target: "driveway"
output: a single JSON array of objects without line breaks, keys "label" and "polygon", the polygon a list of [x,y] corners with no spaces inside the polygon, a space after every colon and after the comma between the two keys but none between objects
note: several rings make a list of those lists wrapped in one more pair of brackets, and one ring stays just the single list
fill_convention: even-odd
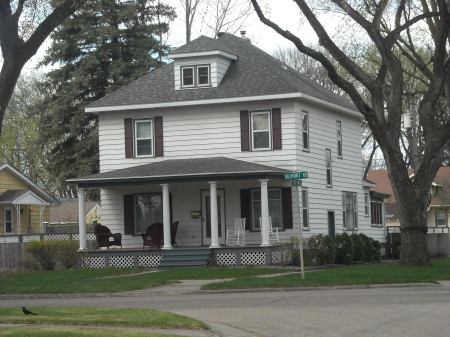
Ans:
[{"label": "driveway", "polygon": [[29,307],[46,305],[53,306],[94,306],[144,308],[149,308],[177,313],[199,319],[212,325],[225,325],[239,328],[242,334],[235,333],[228,336],[262,336],[266,337],[319,336],[339,336],[354,337],[369,336],[448,337],[450,329],[450,287],[443,285],[409,285],[360,288],[345,288],[233,292],[211,293],[132,295],[113,295],[94,297],[81,296],[75,297],[30,298],[0,299],[0,307],[25,306]]}]

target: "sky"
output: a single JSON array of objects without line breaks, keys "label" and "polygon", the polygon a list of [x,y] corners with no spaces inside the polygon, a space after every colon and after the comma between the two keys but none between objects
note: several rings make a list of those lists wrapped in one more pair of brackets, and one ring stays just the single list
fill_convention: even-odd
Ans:
[{"label": "sky", "polygon": [[[310,28],[299,23],[299,11],[295,3],[291,0],[275,0],[277,1],[265,0],[271,4],[269,15],[272,19],[283,28],[298,34],[307,42],[313,43],[317,41],[315,35]],[[292,43],[282,37],[259,21],[255,12],[248,18],[246,26],[241,29],[246,31],[246,36],[249,37],[254,45],[272,55],[278,48],[284,48],[293,47]],[[183,9],[178,0],[168,0],[166,1],[176,8],[177,17],[174,21],[170,23],[170,33],[168,39],[168,43],[173,47],[178,47],[185,44],[185,26]],[[45,52],[49,45],[49,40],[39,50],[37,54],[27,63],[24,70],[27,71],[34,69],[39,61],[45,54]],[[193,26],[191,40],[200,36],[204,30],[199,24]],[[201,19],[196,21],[200,23]]]}]

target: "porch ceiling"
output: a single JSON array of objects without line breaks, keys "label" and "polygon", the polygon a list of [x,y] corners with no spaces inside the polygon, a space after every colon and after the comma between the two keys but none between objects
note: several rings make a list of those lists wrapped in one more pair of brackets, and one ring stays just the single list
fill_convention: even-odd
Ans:
[{"label": "porch ceiling", "polygon": [[168,160],[122,169],[76,178],[69,179],[68,182],[78,184],[79,187],[90,188],[96,188],[106,186],[119,186],[139,184],[192,182],[198,181],[219,180],[235,180],[272,178],[283,179],[285,174],[291,171],[280,168],[224,157],[209,158],[180,159]]}]

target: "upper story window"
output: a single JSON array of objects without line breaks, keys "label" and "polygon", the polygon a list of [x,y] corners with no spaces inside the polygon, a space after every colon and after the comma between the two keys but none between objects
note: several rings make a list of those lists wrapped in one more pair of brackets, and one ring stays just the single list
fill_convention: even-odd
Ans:
[{"label": "upper story window", "polygon": [[135,120],[135,153],[136,157],[147,156],[153,156],[154,135],[153,128],[153,119],[147,119],[145,120]]},{"label": "upper story window", "polygon": [[272,146],[271,120],[270,115],[270,111],[258,111],[256,112],[251,112],[251,142],[252,150],[270,150]]},{"label": "upper story window", "polygon": [[182,87],[189,87],[210,86],[210,69],[209,65],[199,65],[197,66],[187,66],[181,68],[181,79]]},{"label": "upper story window", "polygon": [[309,117],[308,112],[304,111],[302,111],[302,142],[303,150],[309,151]]},{"label": "upper story window", "polygon": [[325,154],[326,172],[326,183],[327,187],[332,187],[332,163],[331,150],[329,149],[325,149]]},{"label": "upper story window", "polygon": [[340,121],[338,121],[336,122],[337,140],[337,154],[338,158],[342,158],[342,125]]}]

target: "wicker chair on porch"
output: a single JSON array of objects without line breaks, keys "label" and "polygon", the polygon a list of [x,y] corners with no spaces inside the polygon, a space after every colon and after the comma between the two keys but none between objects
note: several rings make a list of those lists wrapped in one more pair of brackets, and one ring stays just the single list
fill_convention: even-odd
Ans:
[{"label": "wicker chair on porch", "polygon": [[97,224],[99,225],[94,226],[94,231],[96,238],[97,242],[97,246],[96,249],[99,247],[105,247],[109,248],[111,246],[120,246],[122,249],[121,237],[121,233],[117,233],[113,234],[108,227],[101,225]]},{"label": "wicker chair on porch", "polygon": [[161,248],[162,244],[162,240],[161,240],[163,233],[163,224],[161,223],[154,223],[150,225],[149,225],[145,233],[141,233],[141,235],[143,239],[143,249],[146,246],[152,247]]}]

